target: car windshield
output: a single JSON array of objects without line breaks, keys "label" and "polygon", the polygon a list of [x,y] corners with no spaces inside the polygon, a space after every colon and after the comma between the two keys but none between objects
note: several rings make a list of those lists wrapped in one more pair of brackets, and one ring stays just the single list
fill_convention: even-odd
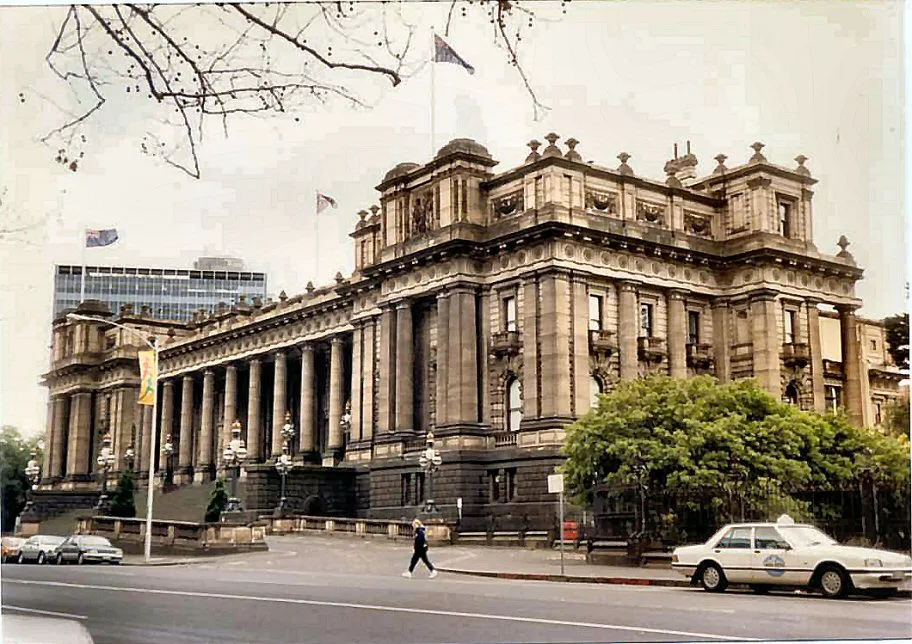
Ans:
[{"label": "car windshield", "polygon": [[41,537],[41,542],[46,544],[53,545],[58,545],[66,539],[62,538],[64,537],[52,536]]},{"label": "car windshield", "polygon": [[5,537],[2,539],[2,543],[9,546],[14,546],[21,545],[24,540],[20,538],[12,537]]},{"label": "car windshield", "polygon": [[836,545],[838,542],[823,532],[814,527],[808,526],[792,525],[794,526],[777,526],[781,533],[791,542],[797,546]]},{"label": "car windshield", "polygon": [[81,541],[82,545],[89,546],[95,546],[110,547],[111,545],[109,541],[105,538],[101,537],[90,536],[88,537],[84,537]]}]

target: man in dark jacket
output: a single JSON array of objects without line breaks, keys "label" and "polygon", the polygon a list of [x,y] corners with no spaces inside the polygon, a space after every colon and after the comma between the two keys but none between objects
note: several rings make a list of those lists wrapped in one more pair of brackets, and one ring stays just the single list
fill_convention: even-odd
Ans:
[{"label": "man in dark jacket", "polygon": [[437,572],[429,560],[427,556],[428,545],[426,537],[426,531],[425,527],[420,520],[415,519],[412,524],[415,531],[414,542],[414,550],[408,570],[402,574],[403,577],[410,578],[419,560],[423,561],[430,571],[429,577],[433,578],[437,576]]}]

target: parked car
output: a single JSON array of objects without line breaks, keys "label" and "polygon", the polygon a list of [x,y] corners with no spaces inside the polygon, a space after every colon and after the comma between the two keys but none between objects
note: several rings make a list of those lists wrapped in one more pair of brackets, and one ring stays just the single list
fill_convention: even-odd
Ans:
[{"label": "parked car", "polygon": [[25,542],[24,538],[9,536],[0,538],[0,560],[4,563],[17,560],[21,545]]},{"label": "parked car", "polygon": [[21,545],[17,559],[18,563],[36,562],[39,564],[43,564],[54,559],[56,552],[56,548],[64,541],[63,537],[48,535],[35,535],[30,537]]},{"label": "parked car", "polygon": [[56,554],[56,563],[61,564],[69,562],[80,564],[96,562],[106,562],[112,564],[120,564],[123,557],[123,551],[119,548],[114,547],[109,540],[103,537],[91,535],[71,535],[58,548]]},{"label": "parked car", "polygon": [[672,568],[711,592],[723,592],[730,583],[745,583],[757,592],[765,592],[774,587],[802,587],[820,591],[825,597],[838,598],[857,590],[874,594],[890,595],[912,578],[912,557],[878,549],[843,546],[812,525],[797,524],[785,514],[774,523],[743,523],[725,525],[704,544],[676,548],[673,553]]}]

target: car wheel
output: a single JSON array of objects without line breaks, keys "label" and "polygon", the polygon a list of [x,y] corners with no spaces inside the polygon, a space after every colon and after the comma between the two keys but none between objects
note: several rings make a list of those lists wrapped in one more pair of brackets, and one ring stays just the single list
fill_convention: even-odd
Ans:
[{"label": "car wheel", "polygon": [[701,584],[704,589],[709,592],[723,592],[727,587],[728,583],[724,573],[720,567],[715,563],[708,563],[703,569],[701,576]]},{"label": "car wheel", "polygon": [[85,563],[83,554],[79,553],[76,561],[77,565],[82,565]]},{"label": "car wheel", "polygon": [[769,586],[765,585],[756,584],[750,585],[750,589],[757,594],[769,594],[770,590]]},{"label": "car wheel", "polygon": [[58,553],[56,557],[56,564],[58,565],[62,565],[64,564],[64,560],[62,554]]},{"label": "car wheel", "polygon": [[820,574],[819,581],[819,586],[824,597],[834,599],[844,597],[849,591],[851,586],[851,582],[845,571],[840,568],[831,565],[823,568]]},{"label": "car wheel", "polygon": [[37,564],[41,565],[45,564],[45,553],[42,551],[41,553],[40,551],[37,560]]},{"label": "car wheel", "polygon": [[20,552],[18,555],[17,559],[17,563],[20,564],[24,564],[25,560],[23,555],[24,554]]}]

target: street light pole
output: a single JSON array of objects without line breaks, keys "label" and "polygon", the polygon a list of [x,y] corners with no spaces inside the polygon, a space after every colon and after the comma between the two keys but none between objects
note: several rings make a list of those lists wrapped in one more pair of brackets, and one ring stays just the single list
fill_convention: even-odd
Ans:
[{"label": "street light pole", "polygon": [[424,513],[430,515],[436,515],[438,512],[434,501],[433,486],[433,475],[443,462],[438,450],[434,449],[434,437],[433,432],[429,431],[426,438],[426,448],[419,458],[419,465],[425,472],[427,479],[427,488],[426,501]]},{"label": "street light pole", "polygon": [[152,422],[149,458],[150,465],[148,474],[147,495],[147,507],[144,546],[144,557],[147,564],[151,561],[151,548],[154,478],[154,460],[157,449],[158,402],[159,368],[159,352],[158,343],[154,337],[150,340],[137,330],[122,324],[108,320],[74,313],[69,313],[66,318],[74,320],[80,320],[104,323],[126,331],[143,341],[153,352],[154,357],[155,393],[153,397]]}]

